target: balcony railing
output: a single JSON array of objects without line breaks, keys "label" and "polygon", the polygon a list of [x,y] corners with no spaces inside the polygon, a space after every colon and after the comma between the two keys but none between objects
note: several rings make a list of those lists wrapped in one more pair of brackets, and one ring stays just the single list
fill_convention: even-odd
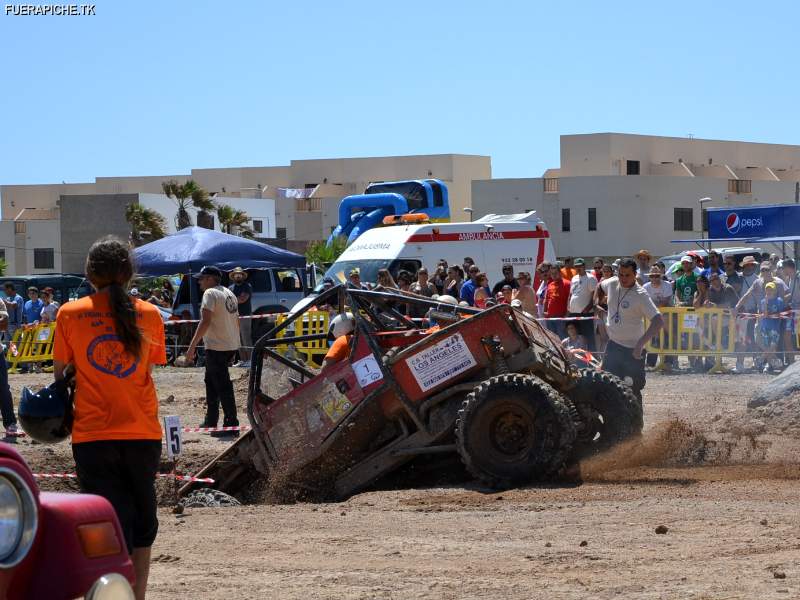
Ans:
[{"label": "balcony railing", "polygon": [[304,212],[321,211],[322,207],[321,198],[299,198],[295,200],[295,210],[298,212]]},{"label": "balcony railing", "polygon": [[543,178],[543,185],[544,193],[559,193],[559,178]]}]

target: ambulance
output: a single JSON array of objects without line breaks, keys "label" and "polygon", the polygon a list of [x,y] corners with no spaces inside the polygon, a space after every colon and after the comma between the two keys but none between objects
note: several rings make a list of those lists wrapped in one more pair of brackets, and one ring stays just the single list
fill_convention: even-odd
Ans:
[{"label": "ambulance", "polygon": [[[513,265],[515,273],[526,271],[535,277],[536,266],[544,261],[556,261],[554,247],[545,223],[533,211],[522,214],[499,215],[491,214],[472,222],[451,223],[407,222],[404,217],[417,217],[421,215],[410,215],[395,218],[398,223],[368,230],[355,240],[341,255],[324,275],[342,283],[354,268],[359,268],[361,282],[375,284],[379,269],[387,268],[395,279],[402,269],[413,274],[424,265],[432,276],[439,261],[443,258],[450,265],[462,265],[464,257],[471,257],[479,268],[486,272],[491,286],[501,280],[503,265]],[[537,277],[534,283],[535,290],[539,282]]]}]

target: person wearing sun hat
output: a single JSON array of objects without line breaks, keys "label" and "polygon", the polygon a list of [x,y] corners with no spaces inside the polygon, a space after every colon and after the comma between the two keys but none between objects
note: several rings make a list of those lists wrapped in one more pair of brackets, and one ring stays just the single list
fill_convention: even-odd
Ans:
[{"label": "person wearing sun hat", "polygon": [[250,365],[250,359],[252,343],[252,319],[243,317],[250,317],[252,314],[252,299],[253,290],[251,284],[247,283],[248,274],[241,266],[237,266],[228,273],[229,278],[233,283],[228,287],[237,299],[239,320],[241,347],[239,351],[240,362],[235,366],[248,368]]}]

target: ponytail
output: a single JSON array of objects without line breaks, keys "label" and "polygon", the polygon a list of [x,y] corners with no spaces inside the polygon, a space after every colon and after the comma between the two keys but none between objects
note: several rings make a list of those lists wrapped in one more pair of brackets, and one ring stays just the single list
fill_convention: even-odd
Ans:
[{"label": "ponytail", "polygon": [[115,327],[116,334],[125,351],[134,358],[140,357],[143,343],[142,333],[137,324],[137,316],[134,304],[125,289],[133,276],[133,262],[128,245],[114,236],[107,236],[95,242],[89,250],[86,266],[87,276],[96,288],[108,288],[111,312]]},{"label": "ponytail", "polygon": [[119,283],[113,282],[108,286],[112,316],[115,326],[116,334],[127,353],[133,357],[140,357],[142,345],[142,333],[136,322],[136,310],[130,297]]}]

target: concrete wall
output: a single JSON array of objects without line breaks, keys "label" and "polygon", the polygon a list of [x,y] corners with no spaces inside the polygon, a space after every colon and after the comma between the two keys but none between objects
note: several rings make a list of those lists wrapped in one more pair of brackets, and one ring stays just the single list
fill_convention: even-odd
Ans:
[{"label": "concrete wall", "polygon": [[[608,133],[561,136],[561,176],[626,175],[626,160],[640,160],[640,175],[657,174],[651,165],[659,165],[664,162],[677,164],[680,160],[689,165],[728,165],[735,171],[749,167],[768,167],[774,170],[785,169],[791,171],[800,169],[800,146],[731,141]],[[794,176],[790,173],[787,177],[777,176],[782,180],[788,180]],[[763,178],[757,175],[751,179]]]},{"label": "concrete wall", "polygon": [[[10,220],[1,220],[0,225],[0,250],[4,251],[7,268],[5,275],[14,276],[59,272],[62,267],[62,256],[60,244],[60,229],[58,220],[33,220],[25,222],[25,233],[15,233],[15,222]],[[34,252],[36,248],[53,249],[53,268],[38,269],[34,267]]]},{"label": "concrete wall", "polygon": [[[593,177],[561,177],[559,194],[544,194],[541,179],[504,179],[473,182],[474,219],[489,213],[515,213],[533,209],[547,224],[558,256],[627,256],[644,247],[657,255],[667,255],[689,247],[693,244],[672,244],[669,240],[700,238],[701,219],[699,198],[710,197],[714,200],[705,207],[738,206],[761,204],[790,203],[794,201],[794,182],[752,181],[752,194],[727,194],[727,180],[716,178],[686,178],[655,176],[597,176]],[[675,207],[692,208],[694,231],[674,231],[674,211]],[[561,231],[561,211],[564,207],[570,209],[570,232]],[[597,231],[588,231],[588,211],[589,207],[597,209]]]},{"label": "concrete wall", "polygon": [[93,242],[105,235],[116,235],[125,240],[129,239],[130,229],[124,215],[126,205],[138,201],[138,194],[100,194],[96,195],[66,195],[61,197],[60,232],[62,243],[62,271],[82,273],[85,265],[86,253]]},{"label": "concrete wall", "polygon": [[13,185],[0,185],[1,208],[0,213],[0,219],[7,220],[12,220],[25,208],[54,208],[58,206],[58,199],[63,194],[84,194],[93,193],[95,188],[93,183],[78,183],[76,184]]},{"label": "concrete wall", "polygon": [[6,275],[15,275],[16,273],[15,230],[14,222],[10,220],[0,220],[0,248],[3,260],[7,263]]},{"label": "concrete wall", "polygon": [[228,194],[242,190],[258,188],[259,184],[263,188],[290,187],[290,168],[286,166],[277,166],[275,167],[212,168],[192,170],[192,178],[200,185],[212,193]]}]

